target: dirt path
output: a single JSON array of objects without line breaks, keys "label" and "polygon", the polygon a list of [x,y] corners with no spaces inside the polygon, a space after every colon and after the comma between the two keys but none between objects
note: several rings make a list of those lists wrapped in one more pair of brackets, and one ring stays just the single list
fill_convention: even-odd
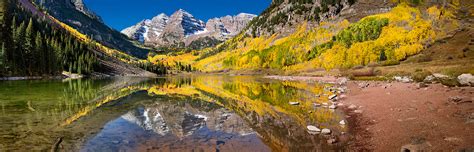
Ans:
[{"label": "dirt path", "polygon": [[421,149],[429,151],[456,151],[466,149],[474,150],[474,87],[460,88],[448,88],[438,84],[432,84],[425,88],[420,88],[417,84],[409,83],[365,82],[359,82],[351,81],[347,83],[349,91],[346,98],[341,101],[347,106],[346,110],[351,118],[349,118],[355,138],[353,141],[351,149],[357,151],[363,150],[384,151],[400,151],[403,145],[410,150]]}]

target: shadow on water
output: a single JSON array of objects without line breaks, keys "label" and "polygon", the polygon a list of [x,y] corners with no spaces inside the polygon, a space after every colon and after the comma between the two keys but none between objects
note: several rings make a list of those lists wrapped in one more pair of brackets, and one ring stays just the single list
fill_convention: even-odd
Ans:
[{"label": "shadow on water", "polygon": [[[61,150],[82,151],[246,151],[319,151],[344,149],[345,142],[328,145],[325,139],[334,137],[308,134],[306,125],[316,125],[322,128],[330,128],[333,132],[332,136],[339,136],[343,132],[347,132],[347,128],[338,124],[344,117],[343,112],[325,107],[314,107],[315,103],[327,103],[332,85],[272,80],[248,76],[235,77],[219,76],[194,76],[190,77],[172,77],[152,79],[125,78],[121,79],[54,81],[20,81],[0,82],[0,151],[19,150],[50,150],[58,138],[63,139],[59,146]],[[288,104],[290,102],[299,102],[297,106]]]}]

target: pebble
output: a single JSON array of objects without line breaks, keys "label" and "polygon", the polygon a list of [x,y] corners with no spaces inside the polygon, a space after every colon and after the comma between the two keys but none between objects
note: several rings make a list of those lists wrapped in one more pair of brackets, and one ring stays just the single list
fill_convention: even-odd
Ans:
[{"label": "pebble", "polygon": [[420,88],[424,88],[428,87],[428,85],[422,82],[423,83],[418,83],[417,88],[420,89]]},{"label": "pebble", "polygon": [[322,129],[321,133],[324,134],[330,134],[331,132],[331,130],[329,129],[326,128]]},{"label": "pebble", "polygon": [[370,84],[368,83],[360,83],[358,84],[359,88],[366,88],[370,86]]},{"label": "pebble", "polygon": [[334,105],[329,106],[330,109],[336,109],[337,107],[337,106],[333,104]]},{"label": "pebble", "polygon": [[338,123],[341,125],[346,125],[346,124],[345,120],[342,120]]}]

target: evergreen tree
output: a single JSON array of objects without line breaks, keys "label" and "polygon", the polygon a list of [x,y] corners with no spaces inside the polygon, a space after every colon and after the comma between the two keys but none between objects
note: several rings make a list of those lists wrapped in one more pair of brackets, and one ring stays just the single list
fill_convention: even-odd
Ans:
[{"label": "evergreen tree", "polygon": [[31,17],[28,22],[28,26],[26,27],[25,34],[24,52],[26,52],[22,55],[24,55],[25,66],[28,74],[31,75],[33,75],[33,69],[35,68],[32,66],[37,64],[33,60],[35,56],[34,53],[35,52],[34,47],[34,37],[33,21]]},{"label": "evergreen tree", "polygon": [[46,62],[45,57],[46,55],[44,46],[41,34],[39,31],[36,33],[35,44],[35,54],[36,54],[35,58],[36,58],[38,62],[39,63],[35,64],[36,68],[39,72],[39,73],[47,71],[46,70],[46,66],[48,66],[44,63]]},{"label": "evergreen tree", "polygon": [[10,60],[11,65],[13,70],[17,68],[16,67],[17,62],[16,58],[17,48],[16,50],[17,45],[14,45],[18,43],[18,38],[16,34],[16,28],[17,30],[16,23],[16,17],[13,17],[12,23],[10,28],[11,32],[11,38],[13,42],[12,48],[8,53],[7,55]]},{"label": "evergreen tree", "polygon": [[5,67],[5,43],[2,43],[0,50],[0,72],[2,72],[4,67]]},{"label": "evergreen tree", "polygon": [[22,22],[18,28],[16,28],[14,35],[15,46],[16,46],[15,50],[12,50],[17,52],[13,58],[18,61],[16,68],[12,70],[14,70],[16,74],[25,74],[26,64],[24,48],[25,36],[25,22]]},{"label": "evergreen tree", "polygon": [[388,59],[387,58],[384,50],[383,49],[380,53],[379,61],[380,59],[380,61],[384,61]]}]

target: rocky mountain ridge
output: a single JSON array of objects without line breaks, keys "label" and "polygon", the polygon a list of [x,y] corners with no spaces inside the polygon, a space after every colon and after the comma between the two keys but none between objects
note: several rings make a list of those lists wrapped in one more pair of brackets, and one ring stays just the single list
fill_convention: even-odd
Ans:
[{"label": "rocky mountain ridge", "polygon": [[236,35],[247,26],[247,25],[256,15],[244,13],[241,13],[235,16],[230,16],[230,15],[218,18],[209,19],[206,23],[201,20],[197,19],[187,11],[181,9],[169,16],[162,13],[151,19],[147,19],[140,22],[135,25],[120,31],[130,38],[138,41],[144,44],[152,46],[163,46],[186,47],[192,46],[193,47],[203,47],[203,45],[193,45],[193,42],[200,41],[205,41],[203,40],[222,42]]},{"label": "rocky mountain ridge", "polygon": [[64,23],[79,31],[79,32],[89,36],[93,39],[108,47],[110,47],[139,58],[146,58],[149,50],[140,47],[136,45],[125,36],[118,31],[111,28],[104,24],[100,17],[87,8],[83,1],[84,0],[34,0],[34,3],[39,5],[47,11],[51,15],[55,18]]},{"label": "rocky mountain ridge", "polygon": [[72,4],[74,5],[75,9],[90,17],[98,20],[102,22],[103,22],[101,18],[93,12],[88,9],[85,5],[83,1],[84,0],[71,0]]}]

